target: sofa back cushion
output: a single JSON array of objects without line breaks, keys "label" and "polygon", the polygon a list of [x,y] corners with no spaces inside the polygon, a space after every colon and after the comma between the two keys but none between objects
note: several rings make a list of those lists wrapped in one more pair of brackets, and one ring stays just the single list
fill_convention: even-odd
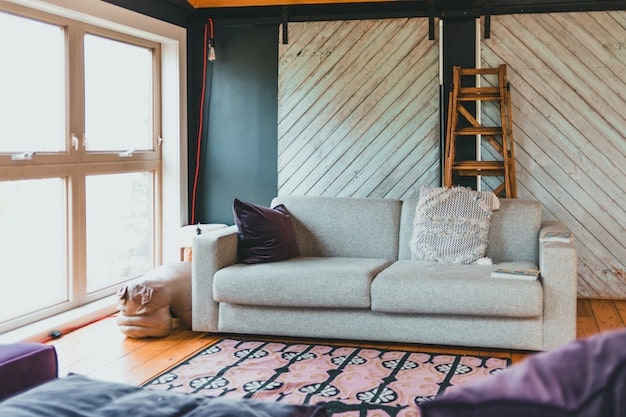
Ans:
[{"label": "sofa back cushion", "polygon": [[398,250],[400,215],[403,203],[399,200],[384,199],[301,196],[279,196],[272,201],[272,205],[284,204],[291,216],[301,256],[357,257],[386,259],[392,261],[397,260]]},{"label": "sofa back cushion", "polygon": [[538,255],[539,236],[542,220],[542,208],[540,203],[535,200],[513,199],[500,199],[500,209],[494,212],[491,219],[489,235],[489,243],[485,256],[492,258],[495,263],[510,262],[531,262],[535,264],[539,264]]},{"label": "sofa back cushion", "polygon": [[[489,232],[489,241],[485,256],[491,258],[494,263],[511,262],[531,262],[538,265],[538,241],[541,224],[541,204],[536,200],[513,199],[501,198],[500,203],[500,209],[494,211],[491,218]],[[407,200],[403,202],[399,238],[399,260],[411,260],[411,254],[409,243],[412,234],[417,200]]]}]

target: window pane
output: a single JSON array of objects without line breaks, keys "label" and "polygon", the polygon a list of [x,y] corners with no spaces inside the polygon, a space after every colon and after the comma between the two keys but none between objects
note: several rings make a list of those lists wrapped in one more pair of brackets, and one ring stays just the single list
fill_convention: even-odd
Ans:
[{"label": "window pane", "polygon": [[65,41],[64,30],[60,27],[0,12],[0,102],[0,152],[9,153],[30,151],[57,152],[65,150],[66,125],[65,96]]},{"label": "window pane", "polygon": [[0,287],[3,295],[2,306],[0,310],[0,322],[26,314],[68,300],[66,215],[65,180],[61,178],[9,181],[0,182]]},{"label": "window pane", "polygon": [[87,291],[91,292],[114,285],[143,273],[153,266],[153,236],[152,232],[153,216],[152,173],[125,173],[118,174],[90,176],[86,177],[87,249]]},{"label": "window pane", "polygon": [[152,53],[150,49],[87,34],[85,38],[85,107],[87,151],[118,151],[132,149],[152,149]]}]

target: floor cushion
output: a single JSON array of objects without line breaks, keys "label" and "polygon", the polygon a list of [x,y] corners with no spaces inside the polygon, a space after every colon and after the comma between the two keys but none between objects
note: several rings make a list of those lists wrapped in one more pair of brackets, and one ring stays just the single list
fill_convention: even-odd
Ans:
[{"label": "floor cushion", "polygon": [[25,343],[0,344],[0,401],[4,398],[42,383],[48,381],[57,377],[58,371],[58,365],[56,351],[53,346],[37,343]]},{"label": "floor cushion", "polygon": [[626,328],[607,332],[585,339],[577,340],[552,351],[537,354],[498,374],[469,385],[448,392],[439,398],[421,405],[422,417],[618,417],[626,416]]},{"label": "floor cushion", "polygon": [[159,266],[145,273],[140,280],[123,286],[118,292],[118,309],[120,313],[117,318],[118,327],[126,336],[135,338],[148,337],[163,337],[169,335],[172,329],[172,313],[179,318],[182,324],[187,327],[191,327],[191,262],[174,262]]}]

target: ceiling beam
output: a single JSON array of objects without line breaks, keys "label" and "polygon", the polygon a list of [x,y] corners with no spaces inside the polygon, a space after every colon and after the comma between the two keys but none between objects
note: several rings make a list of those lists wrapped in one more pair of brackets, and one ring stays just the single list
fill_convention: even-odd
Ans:
[{"label": "ceiling beam", "polygon": [[241,7],[283,6],[322,4],[340,4],[386,2],[393,2],[398,0],[234,0],[187,0],[194,8],[226,8],[232,7],[236,8]]}]

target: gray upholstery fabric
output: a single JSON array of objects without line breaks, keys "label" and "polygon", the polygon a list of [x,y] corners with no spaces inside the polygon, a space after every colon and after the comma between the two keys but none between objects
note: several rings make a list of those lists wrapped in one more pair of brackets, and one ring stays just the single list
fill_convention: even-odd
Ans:
[{"label": "gray upholstery fabric", "polygon": [[529,318],[525,319],[450,315],[412,314],[393,314],[373,312],[365,309],[315,309],[248,306],[220,303],[219,331],[229,333],[256,334],[283,336],[368,340],[411,343],[436,344],[479,347],[495,346],[506,349],[542,350],[542,318]]},{"label": "gray upholstery fabric", "polygon": [[[553,349],[576,338],[577,269],[577,254],[573,243],[546,242],[539,245],[539,266],[541,271],[544,294],[544,350]],[[554,226],[551,222],[550,227]]]},{"label": "gray upholstery fabric", "polygon": [[396,260],[398,255],[398,234],[401,206],[401,201],[389,199],[366,199],[331,197],[289,196],[279,196],[272,201],[272,206],[284,204],[292,218],[301,256],[357,257]]},{"label": "gray upholstery fabric", "polygon": [[542,219],[541,204],[534,200],[512,199],[500,199],[500,209],[494,211],[491,219],[489,235],[489,244],[485,256],[493,259],[494,263],[517,261],[525,261],[538,264],[538,239]]},{"label": "gray upholstery fabric", "polygon": [[398,260],[408,260],[412,259],[412,256],[410,248],[410,242],[413,232],[413,226],[416,212],[416,208],[418,200],[416,199],[412,199],[403,201],[402,206],[399,233],[399,247]]},{"label": "gray upholstery fabric", "polygon": [[[543,294],[541,283],[537,280],[530,281],[518,279],[494,278],[490,276],[492,266],[472,265],[464,265],[447,263],[410,261],[398,261],[377,275],[372,284],[372,311],[400,313],[457,314],[475,316],[506,317],[540,317],[543,310]],[[536,265],[528,264],[519,266],[537,269]]]},{"label": "gray upholstery fabric", "polygon": [[[429,282],[414,288],[408,279],[399,292],[383,278],[395,269],[384,270],[373,282],[374,308],[419,308],[423,309],[423,313],[386,313],[372,311],[368,308],[306,307],[306,303],[319,302],[342,307],[363,301],[366,297],[362,285],[372,278],[368,275],[330,278],[330,274],[319,274],[321,263],[311,267],[305,279],[301,273],[272,271],[273,279],[265,280],[252,274],[225,280],[227,284],[246,284],[229,289],[238,302],[262,302],[287,303],[286,306],[257,306],[213,301],[214,273],[237,263],[237,235],[234,227],[194,238],[192,269],[193,330],[202,331],[407,342],[537,350],[551,349],[574,339],[576,335],[576,290],[577,280],[575,243],[539,243],[541,208],[539,202],[516,199],[501,199],[501,208],[493,213],[487,254],[496,262],[523,262],[517,265],[540,265],[542,280],[525,284],[499,281],[487,282],[485,277],[476,277],[479,288],[470,287],[471,274],[464,269],[454,286],[441,284],[452,279],[440,276],[440,268],[448,268],[440,263],[429,272]],[[321,197],[279,197],[273,204],[284,203],[292,216],[302,256],[329,257],[327,266],[336,261],[333,257],[351,258],[345,267],[353,271],[358,258],[383,259],[387,261],[410,260],[409,240],[411,235],[416,201],[380,200]],[[309,287],[283,286],[280,279],[311,281]],[[256,295],[249,294],[248,280],[258,286]],[[322,289],[330,286],[332,290],[324,295]],[[402,270],[402,263],[389,267]],[[478,265],[457,265],[463,268],[472,268]],[[401,280],[413,274],[406,272],[406,277],[388,278]],[[351,281],[357,288],[348,288]]]},{"label": "gray upholstery fabric", "polygon": [[216,332],[218,325],[218,305],[213,299],[212,289],[214,273],[222,268],[237,262],[237,229],[234,225],[223,229],[195,236],[192,241],[192,329],[196,331],[203,331]]},{"label": "gray upholstery fabric", "polygon": [[392,263],[388,260],[380,259],[325,257],[299,257],[283,261],[251,265],[235,264],[222,269],[215,274],[213,289],[214,301],[251,305],[338,308],[370,308],[370,283],[378,273]]}]

